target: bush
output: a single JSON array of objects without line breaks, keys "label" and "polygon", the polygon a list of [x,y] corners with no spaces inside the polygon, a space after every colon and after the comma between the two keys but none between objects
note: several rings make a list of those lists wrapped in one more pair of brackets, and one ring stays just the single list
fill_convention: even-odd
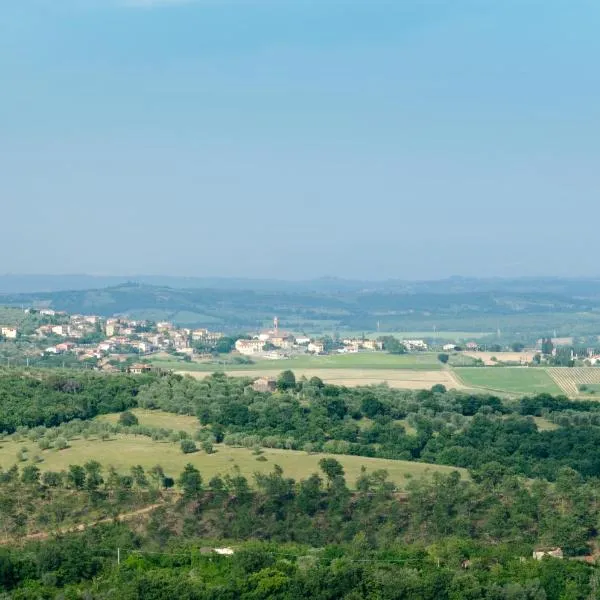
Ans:
[{"label": "bush", "polygon": [[207,454],[211,454],[215,452],[212,442],[210,440],[206,440],[202,442],[202,448]]},{"label": "bush", "polygon": [[123,425],[128,427],[138,425],[139,421],[137,417],[130,411],[126,411],[120,414],[119,423]]},{"label": "bush", "polygon": [[197,451],[197,448],[195,442],[189,439],[185,439],[181,440],[180,445],[181,450],[184,454],[193,453]]},{"label": "bush", "polygon": [[67,448],[68,448],[68,443],[65,437],[60,437],[56,439],[54,443],[54,447],[58,450],[63,450]]},{"label": "bush", "polygon": [[50,449],[51,445],[50,441],[46,438],[41,438],[38,442],[38,446],[42,451],[45,450]]},{"label": "bush", "polygon": [[441,353],[439,354],[438,355],[438,359],[441,363],[445,364],[448,363],[449,357],[450,356],[446,353]]}]

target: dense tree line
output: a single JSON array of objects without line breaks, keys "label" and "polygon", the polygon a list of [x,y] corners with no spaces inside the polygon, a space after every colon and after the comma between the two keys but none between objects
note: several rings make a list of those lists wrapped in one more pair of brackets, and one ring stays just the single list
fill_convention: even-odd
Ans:
[{"label": "dense tree line", "polygon": [[[517,401],[504,401],[493,395],[460,393],[437,386],[430,391],[393,390],[385,386],[347,388],[325,384],[317,378],[281,385],[276,393],[255,392],[247,380],[216,374],[201,381],[177,376],[165,377],[143,388],[137,399],[140,406],[197,415],[201,424],[210,427],[215,441],[233,445],[274,447],[386,458],[423,461],[477,469],[490,462],[497,462],[519,474],[554,479],[559,468],[565,466],[575,469],[585,477],[600,477],[600,406],[596,403],[542,395]],[[541,431],[531,416],[543,416],[561,426],[557,430]]]},{"label": "dense tree line", "polygon": [[0,370],[0,431],[11,433],[19,427],[32,427],[40,425],[51,427],[73,419],[89,419],[99,414],[121,411],[137,405],[136,396],[142,386],[156,379],[155,375],[134,376],[125,374],[109,375],[87,372],[69,372],[58,370],[41,370],[23,371],[11,369]]},{"label": "dense tree line", "polygon": [[[457,473],[409,483],[407,490],[399,495],[382,471],[361,474],[355,493],[348,490],[341,465],[333,459],[321,460],[321,471],[301,481],[290,480],[277,466],[270,474],[255,475],[253,483],[237,473],[204,481],[200,471],[189,464],[176,479],[180,494],[172,503],[156,510],[144,527],[108,524],[43,542],[0,549],[0,585],[11,599],[55,598],[120,599],[186,598],[209,599],[262,598],[385,599],[389,598],[472,599],[573,599],[597,597],[599,579],[595,568],[577,559],[533,561],[532,550],[539,545],[560,545],[568,557],[588,553],[594,543],[600,510],[597,481],[585,483],[570,469],[560,471],[556,485],[526,483],[497,468],[476,475],[473,481],[461,480]],[[29,490],[70,489],[72,495],[102,505],[110,494],[124,494],[163,485],[164,472],[158,467],[148,474],[136,467],[130,475],[118,476],[96,464],[72,466],[55,487],[24,470],[1,474],[0,489],[22,496]],[[209,551],[224,539],[234,540],[234,555],[220,558]],[[123,559],[116,565],[117,547]]]}]

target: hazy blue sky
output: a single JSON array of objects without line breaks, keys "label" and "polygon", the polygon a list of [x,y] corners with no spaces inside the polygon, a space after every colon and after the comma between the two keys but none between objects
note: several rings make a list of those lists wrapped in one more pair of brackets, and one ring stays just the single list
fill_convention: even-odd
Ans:
[{"label": "hazy blue sky", "polygon": [[270,0],[0,0],[0,272],[210,275],[298,278],[328,275],[368,278],[429,278],[452,275],[600,274],[596,237],[600,215],[600,3],[596,0]]}]

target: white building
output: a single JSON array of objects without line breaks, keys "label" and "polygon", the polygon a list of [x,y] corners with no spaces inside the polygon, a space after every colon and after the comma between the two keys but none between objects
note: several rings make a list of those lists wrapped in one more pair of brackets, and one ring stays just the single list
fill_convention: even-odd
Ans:
[{"label": "white building", "polygon": [[1,335],[6,338],[9,339],[16,339],[18,334],[18,332],[17,328],[11,327],[2,327],[0,331]]},{"label": "white building", "polygon": [[402,340],[402,344],[406,347],[407,350],[427,350],[428,348],[427,344],[423,340],[411,339],[406,340]]},{"label": "white building", "polygon": [[309,343],[307,348],[309,353],[310,352],[316,354],[321,354],[325,351],[323,342],[315,341]]},{"label": "white building", "polygon": [[241,339],[236,341],[235,346],[236,350],[241,354],[246,355],[254,355],[262,352],[265,342],[259,339],[245,340]]}]

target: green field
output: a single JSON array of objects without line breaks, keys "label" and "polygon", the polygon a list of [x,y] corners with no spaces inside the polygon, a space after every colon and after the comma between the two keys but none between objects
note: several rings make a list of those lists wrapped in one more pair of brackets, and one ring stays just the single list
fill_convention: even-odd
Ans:
[{"label": "green field", "polygon": [[467,387],[480,388],[512,394],[529,394],[542,393],[559,394],[563,393],[544,368],[503,367],[466,367],[455,369],[454,373]]},{"label": "green field", "polygon": [[577,385],[578,391],[584,394],[595,395],[600,394],[600,384],[594,383],[585,383]]},{"label": "green field", "polygon": [[[170,429],[177,431],[185,431],[191,434],[195,433],[200,427],[199,421],[195,416],[179,415],[158,410],[136,409],[130,411],[135,414],[138,419],[140,425],[151,427]],[[106,415],[102,415],[95,418],[98,420],[116,424],[119,419],[119,414],[113,413]]]},{"label": "green field", "polygon": [[262,371],[293,369],[401,369],[433,371],[442,369],[442,364],[438,361],[436,353],[426,353],[395,355],[379,352],[363,352],[365,353],[331,355],[323,356],[301,356],[296,358],[277,360],[258,360],[251,364],[247,364],[207,362],[187,362],[165,359],[153,359],[153,365],[175,370],[196,371],[206,371],[210,372],[222,370],[231,371],[247,371],[251,370]]},{"label": "green field", "polygon": [[455,340],[467,340],[478,339],[495,334],[495,332],[467,331],[435,331],[431,330],[425,331],[398,331],[376,332],[350,331],[341,330],[343,331],[329,332],[332,336],[337,332],[342,338],[351,337],[365,337],[369,339],[376,339],[383,336],[393,336],[399,339],[412,339]]},{"label": "green field", "polygon": [[[157,464],[161,465],[170,476],[178,476],[186,463],[193,463],[201,472],[206,482],[214,475],[232,473],[237,465],[243,474],[249,478],[256,472],[269,473],[275,464],[280,465],[288,476],[299,480],[319,471],[318,461],[325,456],[333,456],[343,465],[349,485],[353,487],[363,465],[370,471],[386,468],[391,479],[401,488],[412,477],[418,477],[435,471],[445,473],[456,470],[466,476],[466,471],[449,467],[413,462],[340,455],[310,454],[300,451],[273,449],[264,449],[263,455],[268,461],[260,462],[250,449],[231,447],[221,444],[215,445],[216,453],[209,455],[202,452],[182,455],[178,444],[167,442],[156,442],[147,437],[119,435],[108,441],[76,439],[69,442],[71,447],[60,451],[54,449],[39,451],[33,442],[3,441],[0,445],[0,466],[6,469],[17,462],[16,455],[20,447],[27,446],[31,455],[38,454],[44,459],[38,465],[41,470],[64,470],[71,464],[82,464],[90,460],[98,460],[104,467],[113,466],[121,473],[138,464],[148,469]],[[32,463],[21,462],[22,466]]]}]

